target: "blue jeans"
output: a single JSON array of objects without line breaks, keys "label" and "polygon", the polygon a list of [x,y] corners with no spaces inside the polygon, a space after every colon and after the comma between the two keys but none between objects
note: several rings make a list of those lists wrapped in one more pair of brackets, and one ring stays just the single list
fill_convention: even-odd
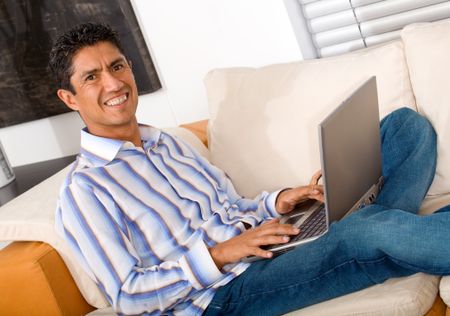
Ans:
[{"label": "blue jeans", "polygon": [[329,232],[319,239],[270,260],[262,260],[254,263],[242,274],[218,290],[206,311],[205,315],[278,315],[339,296],[363,289],[391,278],[405,276],[420,272],[438,275],[450,275],[450,207],[444,208],[432,215],[418,217],[417,212],[434,176],[436,163],[436,135],[430,123],[424,118],[409,109],[400,109],[387,116],[381,123],[382,153],[382,171],[385,178],[385,183],[375,203],[362,209],[343,219],[330,225]]}]

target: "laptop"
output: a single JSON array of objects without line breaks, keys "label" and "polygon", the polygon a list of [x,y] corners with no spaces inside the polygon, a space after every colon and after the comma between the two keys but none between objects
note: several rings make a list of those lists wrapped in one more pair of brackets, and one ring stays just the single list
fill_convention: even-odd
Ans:
[{"label": "laptop", "polygon": [[[273,252],[277,256],[298,246],[314,240],[325,234],[328,230],[330,223],[339,220],[345,216],[373,202],[376,198],[381,188],[383,182],[381,162],[381,150],[380,125],[376,80],[374,76],[360,86],[319,124],[318,128],[322,175],[324,188],[324,203],[313,200],[308,200],[298,204],[293,211],[281,217],[280,222],[290,224],[301,229],[299,235],[293,236],[288,243],[262,247]],[[247,262],[258,260],[263,258],[251,256],[243,260]]]}]

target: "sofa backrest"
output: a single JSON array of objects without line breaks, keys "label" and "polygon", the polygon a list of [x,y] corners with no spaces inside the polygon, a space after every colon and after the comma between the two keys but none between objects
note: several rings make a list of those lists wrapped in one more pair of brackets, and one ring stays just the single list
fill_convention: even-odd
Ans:
[{"label": "sofa backrest", "polygon": [[381,118],[399,107],[409,107],[416,110],[414,97],[411,86],[402,41],[396,41],[387,44],[336,57],[274,65],[257,69],[249,68],[230,68],[211,71],[205,80],[210,110],[209,141],[212,162],[227,172],[240,194],[251,198],[262,191],[307,184],[311,176],[320,166],[317,126],[319,122],[349,95],[361,83],[372,76],[376,76],[377,80]]}]

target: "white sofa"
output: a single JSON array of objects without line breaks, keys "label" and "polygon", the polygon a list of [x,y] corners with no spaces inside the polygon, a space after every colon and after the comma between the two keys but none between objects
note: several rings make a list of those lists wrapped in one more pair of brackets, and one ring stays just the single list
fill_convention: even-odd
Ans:
[{"label": "white sofa", "polygon": [[[417,111],[429,119],[438,133],[438,160],[436,176],[420,211],[424,215],[450,203],[450,80],[446,79],[450,71],[450,21],[410,25],[402,31],[402,39],[390,43],[337,57],[267,66],[259,69],[247,68],[216,69],[210,72],[205,80],[210,110],[210,117],[208,129],[208,149],[191,133],[181,127],[167,130],[183,138],[198,148],[201,153],[228,173],[241,195],[252,196],[262,190],[270,190],[307,183],[311,174],[319,168],[317,136],[317,123],[359,84],[372,75],[377,76],[381,118],[399,107],[407,106]],[[17,240],[36,240],[48,243],[60,254],[87,302],[98,309],[90,314],[105,315],[113,314],[102,294],[74,259],[63,240],[56,235],[53,215],[59,186],[67,172],[67,168],[0,208],[0,241]],[[422,274],[417,274],[410,277],[389,280],[383,284],[291,313],[297,315],[424,315],[432,306],[439,292],[445,304],[450,305],[450,277],[441,278]]]}]

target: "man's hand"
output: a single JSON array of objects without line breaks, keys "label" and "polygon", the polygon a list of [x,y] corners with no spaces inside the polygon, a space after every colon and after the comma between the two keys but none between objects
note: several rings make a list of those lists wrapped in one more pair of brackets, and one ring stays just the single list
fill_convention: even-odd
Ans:
[{"label": "man's hand", "polygon": [[308,199],[314,199],[323,202],[324,198],[323,186],[317,184],[322,175],[321,171],[319,169],[312,177],[309,185],[286,190],[281,192],[278,196],[276,202],[276,209],[279,214],[284,214],[288,213],[294,209],[297,204]]},{"label": "man's hand", "polygon": [[[245,231],[241,234],[224,242],[220,243],[208,249],[212,258],[219,269],[229,263],[233,263],[252,255],[264,258],[271,258],[274,254],[270,251],[261,249],[261,246],[268,245],[286,243],[290,240],[289,235],[297,235],[300,230],[288,224],[280,224],[278,219],[273,219],[255,228]],[[278,195],[276,203],[276,209],[278,213],[283,214],[287,213],[293,210],[298,203],[308,199],[314,199],[324,202],[323,190],[323,186],[317,184],[322,175],[320,170],[312,176],[309,185],[283,191]]]},{"label": "man's hand", "polygon": [[299,233],[299,230],[291,225],[279,223],[279,219],[273,219],[255,228],[245,231],[239,235],[224,242],[220,243],[209,249],[211,256],[219,269],[229,263],[233,263],[238,261],[245,257],[253,255],[265,258],[271,258],[273,253],[269,251],[261,249],[260,246],[284,243],[289,241],[288,235],[295,235]]}]

